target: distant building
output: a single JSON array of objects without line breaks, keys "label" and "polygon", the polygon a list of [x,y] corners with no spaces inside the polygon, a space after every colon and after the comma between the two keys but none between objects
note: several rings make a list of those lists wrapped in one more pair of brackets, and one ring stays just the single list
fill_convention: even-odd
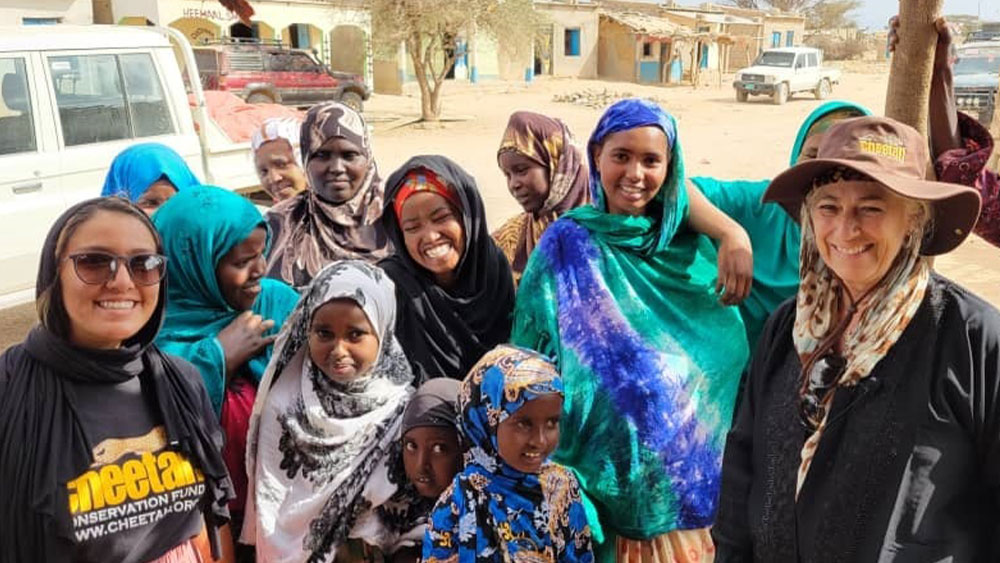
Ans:
[{"label": "distant building", "polygon": [[597,3],[585,0],[540,0],[535,2],[535,8],[546,20],[536,32],[534,39],[533,54],[533,74],[538,75],[584,78],[596,78],[598,74],[599,15]]},{"label": "distant building", "polygon": [[600,26],[598,74],[603,78],[648,83],[702,82],[720,79],[733,40],[725,30],[725,15],[720,12],[676,11],[658,6],[633,2],[618,1],[602,3]]},{"label": "distant building", "polygon": [[85,25],[94,23],[92,0],[33,0],[29,2],[7,2],[0,5],[0,22],[6,25],[34,25],[67,24]]},{"label": "distant building", "polygon": [[760,10],[746,9],[720,4],[706,3],[701,5],[700,9],[718,12],[737,17],[744,21],[752,21],[753,25],[742,24],[728,28],[727,31],[734,37],[735,43],[727,67],[727,71],[735,71],[753,62],[761,51],[768,48],[799,46],[804,44],[806,18],[800,14],[788,13],[772,10]]},{"label": "distant building", "polygon": [[216,1],[190,0],[94,0],[94,23],[170,26],[183,32],[194,45],[224,37],[240,37],[279,41],[291,47],[314,50],[319,59],[327,63],[334,69],[361,75],[370,83],[372,76],[371,18],[362,0],[254,0],[252,4],[255,11],[250,27],[246,25]]}]

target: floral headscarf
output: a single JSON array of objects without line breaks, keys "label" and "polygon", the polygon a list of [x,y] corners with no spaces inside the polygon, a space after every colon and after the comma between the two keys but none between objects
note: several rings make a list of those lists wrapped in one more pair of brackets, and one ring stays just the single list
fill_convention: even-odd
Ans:
[{"label": "floral headscarf", "polygon": [[[412,372],[394,333],[396,304],[393,283],[379,268],[360,261],[343,261],[330,264],[313,279],[276,342],[273,359],[262,381],[251,419],[246,461],[250,485],[243,541],[257,545],[257,553],[264,561],[299,551],[311,561],[332,561],[338,546],[347,540],[349,534],[390,552],[399,538],[408,532],[402,522],[385,522],[370,510],[385,503],[396,491],[396,485],[388,481],[390,451],[398,439],[403,411],[412,392]],[[308,331],[316,311],[334,298],[354,301],[364,312],[379,339],[378,357],[368,372],[348,384],[340,384],[327,377],[311,361],[308,352]]]},{"label": "floral headscarf", "polygon": [[545,395],[563,393],[562,381],[554,365],[536,352],[501,344],[486,354],[473,368],[463,382],[459,396],[461,431],[469,447],[465,455],[465,467],[438,501],[424,538],[424,562],[457,561],[593,561],[590,532],[576,478],[562,466],[545,461],[539,474],[522,473],[504,462],[498,454],[497,427],[527,402]]}]

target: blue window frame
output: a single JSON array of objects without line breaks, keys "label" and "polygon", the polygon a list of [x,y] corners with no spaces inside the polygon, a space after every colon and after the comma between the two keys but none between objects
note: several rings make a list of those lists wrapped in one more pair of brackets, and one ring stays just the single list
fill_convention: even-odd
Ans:
[{"label": "blue window frame", "polygon": [[26,26],[29,25],[53,25],[61,23],[61,18],[55,17],[23,17],[22,20],[22,24]]},{"label": "blue window frame", "polygon": [[564,56],[580,56],[580,36],[581,30],[578,28],[566,28],[564,36]]},{"label": "blue window frame", "polygon": [[782,34],[778,31],[772,32],[772,47],[781,47]]},{"label": "blue window frame", "polygon": [[786,32],[786,47],[790,47],[794,46],[794,30],[790,30]]}]

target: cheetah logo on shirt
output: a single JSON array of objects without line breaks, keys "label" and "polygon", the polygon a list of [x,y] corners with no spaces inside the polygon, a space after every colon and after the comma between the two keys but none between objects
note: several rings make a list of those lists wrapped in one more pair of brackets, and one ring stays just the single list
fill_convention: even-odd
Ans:
[{"label": "cheetah logo on shirt", "polygon": [[110,438],[104,440],[94,447],[93,454],[94,461],[91,467],[96,467],[117,461],[128,452],[140,456],[142,452],[155,451],[163,448],[167,442],[164,428],[158,425],[145,435],[132,438]]},{"label": "cheetah logo on shirt", "polygon": [[154,524],[170,514],[190,512],[196,510],[205,492],[204,476],[182,453],[166,449],[167,443],[164,426],[157,426],[145,435],[102,440],[93,450],[94,462],[87,471],[67,483],[69,509],[77,541],[85,541]]}]

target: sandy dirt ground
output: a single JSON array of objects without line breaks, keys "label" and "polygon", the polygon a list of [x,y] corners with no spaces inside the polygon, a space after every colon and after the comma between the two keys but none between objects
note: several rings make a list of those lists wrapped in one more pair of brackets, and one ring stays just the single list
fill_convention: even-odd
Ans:
[{"label": "sandy dirt ground", "polygon": [[[520,210],[507,191],[495,159],[496,150],[510,113],[517,110],[531,110],[560,118],[567,123],[581,144],[585,142],[601,113],[600,109],[554,101],[554,97],[589,90],[654,98],[677,118],[688,175],[710,175],[721,178],[768,179],[788,167],[789,152],[799,125],[810,112],[823,102],[801,93],[782,106],[771,105],[769,98],[752,98],[750,103],[737,103],[729,81],[701,88],[640,86],[635,84],[566,79],[540,79],[528,85],[517,83],[447,84],[443,104],[446,121],[436,126],[409,125],[419,114],[419,98],[415,87],[403,96],[375,95],[366,105],[366,113],[374,128],[374,150],[383,179],[414,154],[442,154],[458,162],[475,177],[482,192],[491,229]],[[935,268],[1000,307],[1000,250],[973,235],[961,248],[936,260]],[[883,112],[888,70],[883,65],[866,68],[848,68],[831,99],[845,99],[861,103],[877,113]],[[31,305],[0,312],[0,349],[22,339],[34,316]]]}]

